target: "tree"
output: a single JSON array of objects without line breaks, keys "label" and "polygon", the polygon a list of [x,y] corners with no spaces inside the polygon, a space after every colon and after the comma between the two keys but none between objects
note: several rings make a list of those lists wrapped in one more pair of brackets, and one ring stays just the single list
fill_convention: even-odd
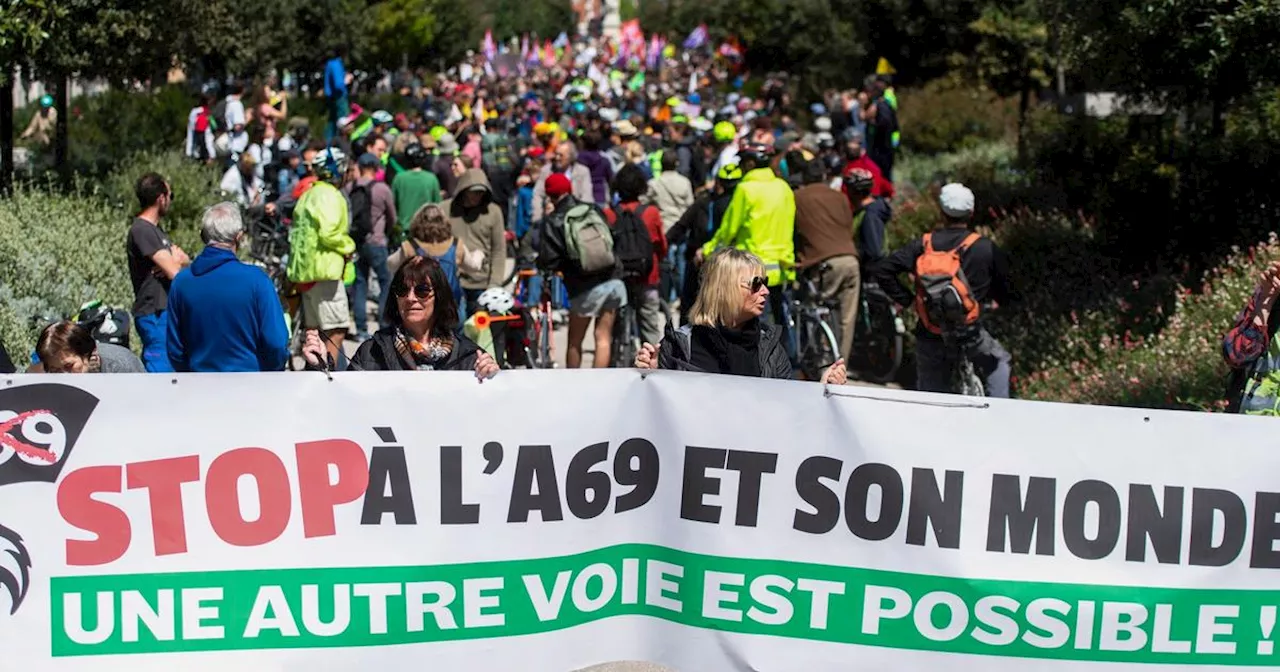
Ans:
[{"label": "tree", "polygon": [[1276,57],[1280,41],[1280,0],[1257,0],[1249,3],[1230,0],[1121,0],[1109,3],[1076,3],[1063,0],[1044,0],[1063,16],[1063,43],[1074,70],[1086,73],[1093,84],[1186,110],[1208,101],[1214,106],[1213,129],[1216,136],[1224,131],[1223,112],[1226,106],[1260,88],[1280,84],[1280,58]]},{"label": "tree", "polygon": [[1050,83],[1049,71],[1048,28],[1040,16],[1040,3],[1036,0],[996,0],[982,8],[981,15],[968,26],[979,40],[972,58],[966,60],[971,64],[978,79],[1003,95],[1015,93],[1019,96],[1018,148],[1020,156],[1024,151],[1023,138],[1032,92]]},{"label": "tree", "polygon": [[421,63],[428,55],[430,46],[436,39],[438,22],[433,0],[387,0],[372,6],[374,39],[369,54],[369,63],[387,69],[395,69],[406,63]]},{"label": "tree", "polygon": [[13,101],[15,66],[27,62],[28,56],[38,50],[43,42],[48,38],[48,28],[63,11],[62,6],[53,0],[11,0],[3,13],[0,13],[0,65],[0,113],[0,195],[7,195],[11,190],[13,173],[14,119]]},{"label": "tree", "polygon": [[504,40],[527,33],[534,33],[547,37],[553,37],[562,32],[572,33],[578,19],[570,0],[489,0],[486,7],[487,13],[491,16],[493,33],[496,40]]}]

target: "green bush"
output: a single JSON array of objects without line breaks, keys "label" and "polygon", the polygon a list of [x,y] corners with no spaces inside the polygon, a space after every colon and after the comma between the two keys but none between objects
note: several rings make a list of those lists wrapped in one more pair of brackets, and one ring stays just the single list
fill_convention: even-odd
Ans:
[{"label": "green bush", "polygon": [[1017,124],[1017,106],[1015,101],[1001,98],[989,90],[952,78],[941,78],[932,81],[917,89],[904,90],[899,93],[899,122],[904,150],[920,154],[930,154],[959,151],[982,144],[1012,138]]},{"label": "green bush", "polygon": [[193,256],[199,252],[198,224],[202,209],[217,201],[216,171],[185,160],[178,152],[136,155],[120,164],[119,170],[106,178],[102,184],[92,188],[83,182],[74,193],[66,194],[36,186],[17,187],[11,198],[0,200],[0,339],[17,360],[33,350],[36,332],[46,321],[68,316],[87,301],[97,299],[128,310],[133,301],[124,243],[129,224],[137,209],[132,187],[138,176],[152,169],[168,177],[175,191],[175,205],[163,223],[174,241]]},{"label": "green bush", "polygon": [[192,255],[201,247],[199,237],[199,221],[204,209],[210,205],[224,199],[219,188],[221,176],[218,169],[205,166],[190,160],[177,151],[145,152],[134,155],[120,162],[115,170],[104,178],[98,189],[111,205],[122,211],[131,212],[137,209],[135,185],[138,178],[148,172],[157,172],[168,180],[174,195],[173,205],[161,224],[175,243]]},{"label": "green bush", "polygon": [[1164,329],[1152,337],[1120,339],[1105,336],[1094,345],[1097,356],[1091,360],[1065,362],[1036,372],[1020,381],[1019,388],[1022,397],[1077,403],[1212,410],[1224,409],[1223,393],[1228,372],[1220,353],[1221,338],[1252,293],[1261,271],[1280,259],[1280,242],[1273,234],[1265,243],[1229,255],[1219,266],[1207,272],[1197,288],[1178,288]]}]

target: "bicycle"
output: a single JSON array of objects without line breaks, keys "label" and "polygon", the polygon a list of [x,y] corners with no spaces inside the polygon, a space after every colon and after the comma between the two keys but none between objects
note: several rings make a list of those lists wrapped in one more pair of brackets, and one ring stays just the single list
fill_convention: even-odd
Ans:
[{"label": "bicycle", "polygon": [[965,396],[980,397],[987,396],[986,386],[969,355],[969,349],[978,343],[981,332],[974,326],[962,330],[946,331],[942,335],[947,361],[951,365],[950,388],[952,393]]},{"label": "bicycle", "polygon": [[305,336],[303,308],[301,298],[287,278],[287,269],[290,249],[288,224],[278,214],[271,216],[262,214],[250,217],[248,258],[250,264],[262,268],[270,279],[280,299],[289,334],[287,370],[296,370],[296,360],[300,358]]},{"label": "bicycle", "polygon": [[[513,329],[520,329],[519,346],[522,350],[525,367],[532,369],[544,369],[555,368],[553,335],[554,327],[552,315],[552,274],[530,269],[516,271],[516,285],[513,293],[517,300],[519,313],[523,317],[518,325],[512,325]],[[542,277],[542,289],[537,301],[536,309],[531,310],[529,306],[529,280],[537,275]]]},{"label": "bicycle", "polygon": [[251,217],[249,231],[249,257],[250,263],[264,269],[278,293],[282,293],[287,283],[286,272],[290,249],[288,228],[279,216],[267,216],[264,212],[261,216]]},{"label": "bicycle", "polygon": [[634,361],[642,344],[641,335],[638,318],[638,309],[640,294],[631,284],[627,282],[627,304],[617,310],[613,329],[610,368],[629,368],[634,366]]},{"label": "bicycle", "polygon": [[855,324],[851,368],[859,372],[866,380],[880,384],[894,381],[902,362],[904,345],[905,325],[900,313],[900,308],[876,283],[864,281],[861,287],[859,312]]},{"label": "bicycle", "polygon": [[807,380],[819,380],[823,371],[840,359],[839,342],[839,302],[834,299],[821,300],[814,280],[815,275],[820,279],[831,267],[824,262],[809,271],[798,276],[790,302],[791,310],[787,317],[796,359],[795,365]]}]

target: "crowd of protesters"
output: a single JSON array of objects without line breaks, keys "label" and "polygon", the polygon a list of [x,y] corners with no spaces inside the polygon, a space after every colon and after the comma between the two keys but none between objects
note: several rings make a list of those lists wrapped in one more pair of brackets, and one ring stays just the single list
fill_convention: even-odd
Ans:
[{"label": "crowd of protesters", "polygon": [[[295,356],[321,370],[472,369],[484,380],[499,370],[502,355],[475,343],[462,327],[475,312],[510,304],[512,268],[539,268],[565,295],[555,316],[568,326],[567,367],[583,366],[583,340],[593,333],[595,366],[655,366],[788,378],[796,355],[786,313],[791,284],[799,274],[821,266],[820,299],[840,306],[840,357],[823,373],[823,381],[845,383],[860,290],[887,258],[895,152],[898,144],[897,101],[889,76],[871,76],[801,106],[785,72],[758,79],[743,70],[737,53],[704,45],[629,47],[624,40],[558,40],[556,47],[491,46],[431,80],[392,79],[403,101],[396,112],[360,107],[362,82],[347,70],[341,49],[323,66],[324,128],[288,113],[289,94],[271,82],[229,85],[221,95],[202,95],[188,117],[186,151],[194,159],[222,165],[228,202],[209,209],[203,223],[205,249],[192,261],[159,227],[172,196],[162,176],[149,174],[138,182],[140,212],[126,239],[136,297],[133,313],[146,371],[277,371]],[[274,285],[235,257],[247,234],[272,225],[288,234],[283,287]],[[634,362],[611,362],[610,344],[618,309],[634,308],[645,345]],[[986,261],[983,303],[1000,301],[1008,284],[997,250]],[[300,305],[302,345],[291,353],[287,315]],[[1008,355],[996,346],[990,371],[1007,378]],[[359,346],[350,358],[343,346],[348,339]],[[969,213],[957,210],[951,221],[966,222]]]}]

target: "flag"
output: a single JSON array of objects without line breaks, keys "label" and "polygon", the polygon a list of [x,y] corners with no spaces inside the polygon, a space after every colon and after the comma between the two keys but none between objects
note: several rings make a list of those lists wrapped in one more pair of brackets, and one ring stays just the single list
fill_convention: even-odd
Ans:
[{"label": "flag", "polygon": [[529,50],[530,48],[528,34],[524,34],[521,39],[521,62],[527,62],[529,57]]},{"label": "flag", "polygon": [[741,50],[737,43],[736,39],[731,37],[731,38],[720,45],[718,52],[722,57],[735,60],[741,57]]},{"label": "flag", "polygon": [[700,48],[708,42],[708,29],[706,24],[701,24],[693,30],[683,43],[683,48],[687,50],[692,50]]},{"label": "flag", "polygon": [[556,55],[555,50],[551,41],[547,40],[544,44],[542,54],[542,63],[546,68],[554,67],[556,63]]},{"label": "flag", "polygon": [[645,61],[647,70],[655,70],[659,67],[663,45],[659,36],[655,34],[651,36],[648,50]]},{"label": "flag", "polygon": [[569,44],[569,38],[565,32],[561,32],[554,42],[554,46],[561,49],[566,48]]},{"label": "flag", "polygon": [[485,55],[487,59],[491,60],[496,56],[497,50],[491,30],[486,30],[482,44],[482,51]]},{"label": "flag", "polygon": [[875,72],[876,75],[892,75],[896,74],[896,70],[885,57],[880,57],[877,64]]}]

